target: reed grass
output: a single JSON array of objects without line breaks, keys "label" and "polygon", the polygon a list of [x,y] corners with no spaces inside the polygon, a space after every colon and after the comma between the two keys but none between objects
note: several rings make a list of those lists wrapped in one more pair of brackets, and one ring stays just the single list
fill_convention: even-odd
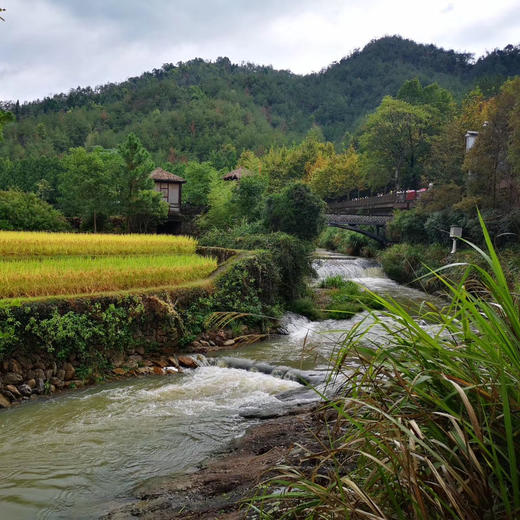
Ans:
[{"label": "reed grass", "polygon": [[172,286],[206,277],[217,267],[216,259],[192,255],[142,255],[138,256],[74,257],[65,257],[12,260],[0,260],[0,298],[86,294],[131,289],[166,286]]},{"label": "reed grass", "polygon": [[[275,493],[263,490],[251,506],[261,518],[350,519],[417,519],[512,520],[520,518],[520,313],[518,295],[512,292],[484,224],[481,220],[487,251],[472,246],[481,256],[487,267],[469,266],[460,283],[453,284],[439,272],[432,273],[443,285],[452,302],[444,308],[426,306],[418,316],[413,316],[396,301],[377,297],[385,311],[372,314],[372,319],[356,324],[347,334],[334,359],[336,377],[344,377],[343,392],[328,405],[329,416],[333,412],[319,450],[307,457],[307,466],[280,467],[277,476],[267,484]],[[385,344],[373,344],[366,333],[375,323],[386,330]]]},{"label": "reed grass", "polygon": [[100,256],[140,254],[146,255],[183,254],[195,254],[196,244],[195,238],[181,236],[133,234],[123,235],[64,233],[30,232],[0,231],[0,258],[18,258],[38,256],[86,256],[91,255]]}]

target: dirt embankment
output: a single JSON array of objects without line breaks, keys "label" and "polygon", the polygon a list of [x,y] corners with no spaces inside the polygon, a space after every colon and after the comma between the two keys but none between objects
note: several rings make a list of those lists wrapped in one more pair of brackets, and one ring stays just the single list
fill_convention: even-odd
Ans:
[{"label": "dirt embankment", "polygon": [[248,510],[246,500],[255,495],[255,486],[270,475],[272,468],[282,463],[303,464],[307,451],[304,447],[316,448],[321,422],[320,415],[315,408],[308,408],[295,414],[269,420],[250,428],[243,437],[237,440],[227,454],[209,462],[207,466],[192,474],[165,480],[158,484],[143,484],[136,492],[135,501],[107,514],[103,520],[128,520],[138,518],[145,520],[171,520],[175,519],[192,520],[236,520],[248,517]]}]

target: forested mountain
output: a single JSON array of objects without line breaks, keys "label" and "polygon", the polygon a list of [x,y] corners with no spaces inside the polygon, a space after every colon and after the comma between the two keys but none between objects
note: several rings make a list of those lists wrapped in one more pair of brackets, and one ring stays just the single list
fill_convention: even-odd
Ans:
[{"label": "forested mountain", "polygon": [[209,63],[199,59],[175,65],[169,64],[118,84],[74,89],[67,93],[24,104],[4,101],[2,106],[15,114],[16,122],[6,125],[0,155],[13,161],[37,157],[61,155],[71,147],[100,145],[104,148],[115,148],[129,132],[135,132],[157,162],[211,159],[215,167],[227,167],[233,164],[244,149],[261,153],[271,146],[300,141],[313,126],[319,126],[327,140],[339,143],[359,126],[365,115],[377,107],[385,95],[396,95],[404,81],[416,77],[424,84],[435,82],[451,91],[457,99],[478,83],[485,92],[494,93],[506,78],[520,73],[520,46],[497,50],[473,63],[471,55],[448,51],[395,36],[378,39],[318,73],[302,76],[264,66],[248,64],[236,65],[225,57]]}]

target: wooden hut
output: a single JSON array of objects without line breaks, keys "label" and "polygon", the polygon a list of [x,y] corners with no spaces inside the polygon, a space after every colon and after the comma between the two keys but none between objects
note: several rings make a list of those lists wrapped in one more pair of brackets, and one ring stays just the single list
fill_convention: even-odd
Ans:
[{"label": "wooden hut", "polygon": [[245,176],[254,175],[255,174],[251,171],[242,167],[240,167],[226,174],[221,178],[226,181],[232,180],[231,181],[239,180],[243,177]]},{"label": "wooden hut", "polygon": [[166,171],[161,168],[157,168],[151,172],[150,177],[154,182],[154,189],[162,194],[163,198],[169,205],[169,216],[181,214],[181,206],[182,184],[186,182],[186,180],[176,175]]}]

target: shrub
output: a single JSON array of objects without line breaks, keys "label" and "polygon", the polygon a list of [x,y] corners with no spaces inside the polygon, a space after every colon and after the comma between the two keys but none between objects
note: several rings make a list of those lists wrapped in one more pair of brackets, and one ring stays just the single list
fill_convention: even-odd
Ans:
[{"label": "shrub", "polygon": [[71,228],[62,213],[53,208],[50,204],[42,200],[32,193],[26,193],[14,190],[0,191],[0,230],[25,231],[65,231]]},{"label": "shrub", "polygon": [[414,210],[410,210],[408,211],[397,211],[394,215],[393,219],[388,223],[387,229],[391,239],[395,241],[414,243],[426,243],[431,242],[425,230],[424,226],[427,216]]},{"label": "shrub", "polygon": [[380,244],[374,240],[362,234],[351,231],[338,228],[328,227],[323,231],[318,240],[318,246],[327,249],[335,251],[348,255],[371,257],[375,256],[376,252],[380,248]]},{"label": "shrub", "polygon": [[266,201],[264,220],[267,228],[272,231],[280,231],[294,235],[303,240],[313,240],[317,238],[325,225],[325,219],[324,215],[325,207],[325,203],[317,196],[312,192],[308,186],[302,183],[293,183],[285,188],[279,193],[271,195]]}]

